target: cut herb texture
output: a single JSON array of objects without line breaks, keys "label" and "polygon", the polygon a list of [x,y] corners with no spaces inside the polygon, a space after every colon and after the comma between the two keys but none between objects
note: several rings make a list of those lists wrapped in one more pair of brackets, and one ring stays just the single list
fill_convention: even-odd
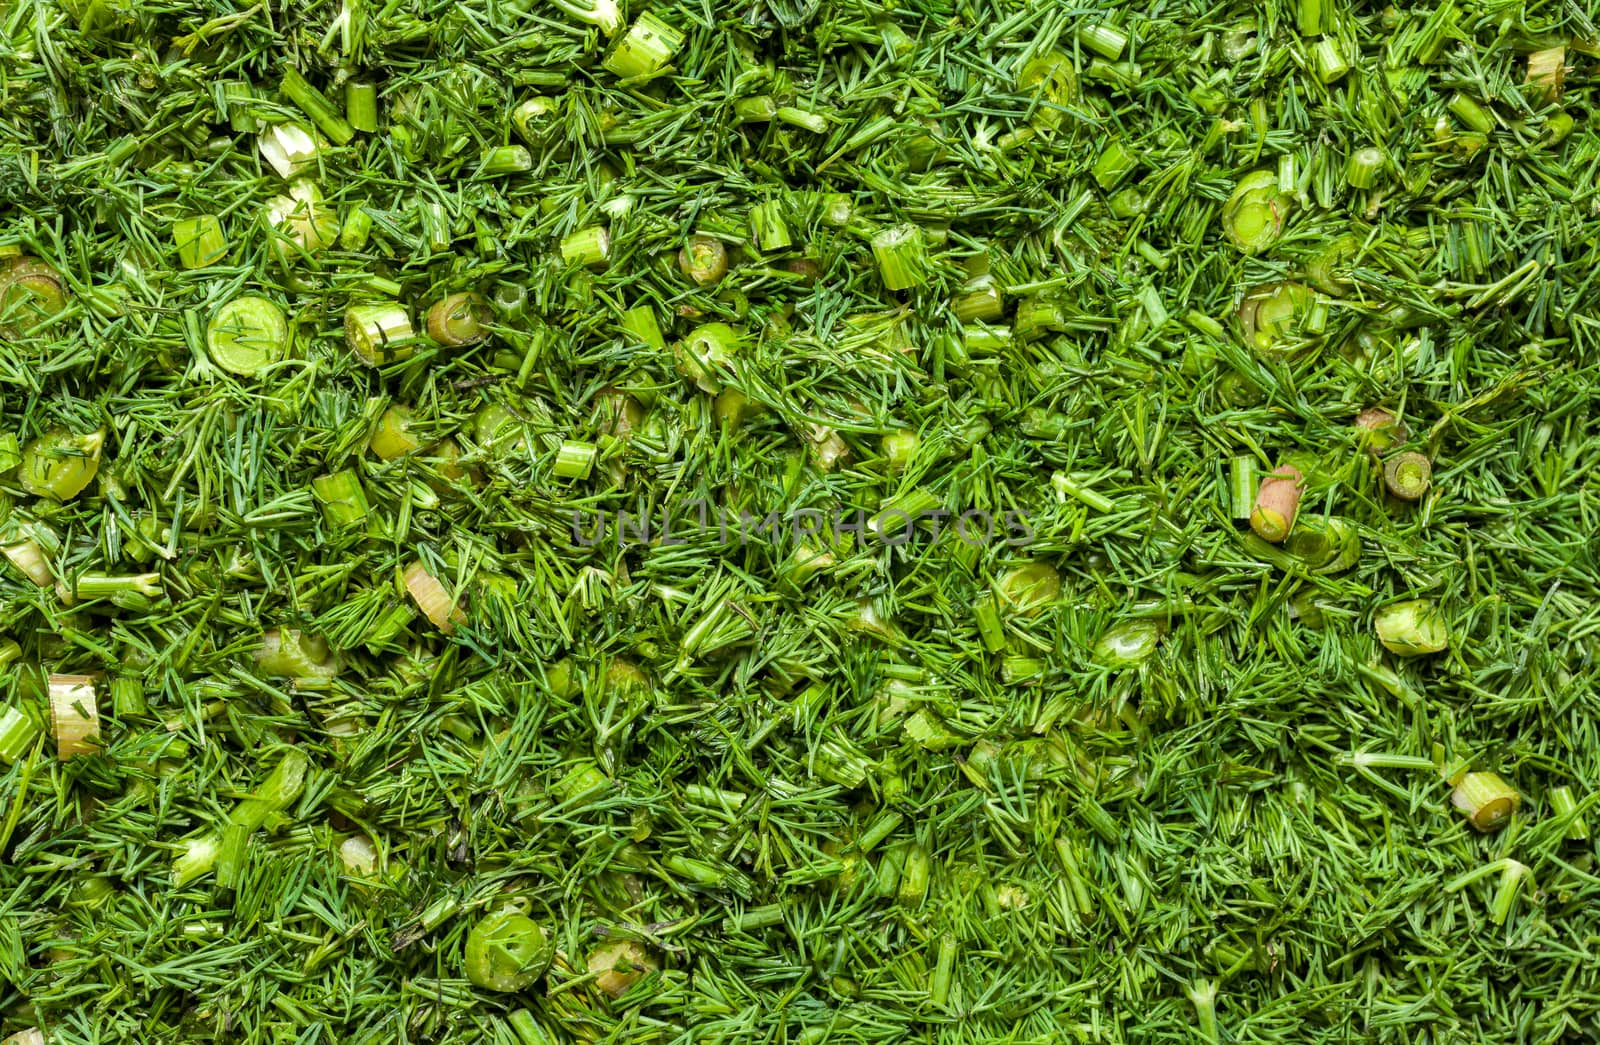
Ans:
[{"label": "cut herb texture", "polygon": [[0,10],[0,886],[5,903],[0,1039],[60,1042],[791,1042],[1586,1041],[1600,1037],[1600,906],[1592,831],[1600,764],[1596,687],[1597,244],[1596,27],[1583,4],[1169,5],[518,2],[221,4],[39,1]]}]

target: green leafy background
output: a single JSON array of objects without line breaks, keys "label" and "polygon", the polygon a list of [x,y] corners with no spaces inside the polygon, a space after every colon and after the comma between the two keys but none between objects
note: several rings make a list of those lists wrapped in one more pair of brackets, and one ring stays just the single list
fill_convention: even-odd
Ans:
[{"label": "green leafy background", "polygon": [[[44,730],[0,779],[0,1001],[7,1033],[39,1025],[53,1042],[531,1042],[1586,1041],[1600,1035],[1597,881],[1581,826],[1600,776],[1595,680],[1597,140],[1589,122],[1599,36],[1580,3],[1421,4],[655,3],[685,41],[658,75],[623,83],[601,64],[612,45],[573,2],[70,2],[7,3],[0,15],[0,244],[58,269],[71,306],[0,344],[0,435],[106,431],[96,483],[59,504],[0,474],[5,535],[45,524],[54,578],[159,573],[159,597],[67,601],[6,565],[0,588],[8,700]],[[919,487],[946,508],[1028,512],[1033,544],[846,541],[807,579],[781,542],[574,545],[573,512],[653,512],[700,497],[731,512],[878,506]],[[371,235],[301,249],[261,215],[287,185],[261,158],[251,126],[305,118],[276,88],[289,66],[338,103],[350,78],[379,86],[380,129],[319,150],[309,170],[334,229],[365,212]],[[1246,538],[1229,511],[1229,460],[1267,470],[1288,454],[1307,464],[1302,514],[1349,519],[1363,544],[1359,566],[1333,575]],[[344,346],[344,308],[393,294],[412,314],[458,290],[485,295],[493,336],[372,370]],[[250,839],[233,882],[172,882],[173,857],[260,785],[289,744],[311,760],[304,791]],[[471,925],[510,902],[535,915],[559,952],[546,977],[511,995],[474,987],[462,959]],[[221,372],[203,351],[207,317],[246,291],[279,301],[295,329],[289,358],[251,378]],[[717,401],[619,323],[644,305],[673,343],[704,321],[734,323],[744,334]],[[1433,490],[1415,505],[1389,500],[1351,420],[1375,404],[1396,412],[1434,466]],[[1235,321],[1243,290],[1316,272],[1326,320],[1263,352]],[[48,735],[46,674],[101,674],[102,752],[61,762]],[[1251,170],[1278,172],[1287,220],[1271,248],[1244,256],[1223,236],[1222,205]],[[1432,599],[1450,628],[1448,652],[1402,661],[1376,643],[1372,611],[1399,598]],[[1500,773],[1523,797],[1508,825],[1482,835],[1450,806],[1448,777],[1469,768]],[[320,684],[271,676],[251,655],[272,627],[322,637],[341,669]],[[1011,570],[1033,561],[1060,577],[1044,606],[1001,605],[1003,649],[982,643],[974,614]],[[904,222],[920,227],[931,264],[919,287],[885,291],[868,241]],[[467,621],[448,636],[409,611],[398,571],[419,558],[461,599]],[[181,268],[172,223],[216,214],[228,249],[214,266]],[[1159,626],[1157,655],[1128,668],[1095,658],[1099,638],[1134,619]],[[697,232],[726,242],[734,267],[703,289],[677,271],[677,250]],[[349,468],[371,507],[354,527],[328,520],[310,482]],[[588,955],[623,940],[653,968],[618,998],[601,989]],[[424,450],[388,463],[367,448],[389,405],[410,406]],[[1009,338],[972,337],[954,303],[983,286],[1000,291]],[[775,200],[793,247],[764,255],[749,244],[748,209]],[[557,243],[593,225],[612,235],[603,269],[564,265]],[[823,118],[825,131],[735,115],[756,96]],[[1056,50],[1075,72],[1068,90],[1021,86],[1027,65]],[[593,476],[568,481],[552,471],[565,440],[601,448]],[[1561,90],[1526,83],[1530,53],[1565,47]],[[1347,156],[1373,146],[1386,161],[1371,189],[1346,185]],[[553,115],[526,141],[510,115],[530,95],[552,99]],[[908,428],[921,438],[908,470],[891,469],[881,437]],[[486,150],[528,145],[531,170],[483,174]],[[347,870],[338,849],[353,834],[373,841],[380,869]],[[643,413],[626,436],[605,420],[623,394]],[[146,709],[112,707],[116,679],[142,685]],[[1018,308],[1043,304],[1054,325],[1012,330]],[[1313,53],[1322,44],[1351,67],[1325,83]],[[1579,816],[1555,816],[1548,793],[1572,787]],[[1111,507],[1056,492],[1058,471]],[[821,271],[813,286],[782,265],[803,255]]]}]

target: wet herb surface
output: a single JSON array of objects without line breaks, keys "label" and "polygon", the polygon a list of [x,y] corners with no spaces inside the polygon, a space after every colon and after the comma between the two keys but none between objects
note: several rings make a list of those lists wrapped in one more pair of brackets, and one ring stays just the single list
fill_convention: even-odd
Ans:
[{"label": "wet herb surface", "polygon": [[607,0],[245,4],[60,0],[0,8],[0,1002],[16,1042],[532,1042],[1585,1041],[1600,1035],[1593,817],[1600,762],[1596,723],[1596,138],[1590,122],[1600,35],[1580,4],[1066,6],[945,2],[615,6]]}]

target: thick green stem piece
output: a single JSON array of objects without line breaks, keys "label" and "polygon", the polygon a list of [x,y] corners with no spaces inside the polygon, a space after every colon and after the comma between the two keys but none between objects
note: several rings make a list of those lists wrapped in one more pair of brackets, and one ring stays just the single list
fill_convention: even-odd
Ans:
[{"label": "thick green stem piece", "polygon": [[929,276],[929,266],[923,232],[917,225],[903,224],[880,232],[872,238],[871,245],[884,286],[891,291],[905,290],[924,284]]},{"label": "thick green stem piece", "polygon": [[1497,774],[1489,772],[1470,772],[1463,777],[1451,794],[1451,803],[1467,817],[1473,826],[1481,832],[1499,829],[1521,804],[1521,795]]},{"label": "thick green stem piece", "polygon": [[604,62],[605,69],[622,78],[628,80],[652,76],[665,67],[684,42],[684,34],[649,12],[640,16]]},{"label": "thick green stem piece", "polygon": [[335,144],[344,145],[354,137],[355,128],[323,93],[312,85],[294,67],[286,67],[280,85],[280,92],[305,113],[318,128]]}]

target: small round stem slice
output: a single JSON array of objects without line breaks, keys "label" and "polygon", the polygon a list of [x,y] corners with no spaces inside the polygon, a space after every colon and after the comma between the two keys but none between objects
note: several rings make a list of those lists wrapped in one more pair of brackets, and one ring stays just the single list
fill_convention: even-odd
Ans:
[{"label": "small round stem slice", "polygon": [[1304,481],[1301,471],[1292,465],[1283,464],[1260,482],[1250,517],[1250,524],[1253,531],[1264,540],[1279,544],[1289,536],[1297,513]]},{"label": "small round stem slice", "polygon": [[340,844],[339,851],[340,860],[349,874],[364,878],[372,878],[379,868],[379,854],[373,842],[364,834],[356,834],[347,838]]},{"label": "small round stem slice", "polygon": [[397,404],[389,407],[380,418],[369,440],[369,448],[382,460],[391,461],[415,452],[423,447],[423,441],[412,432],[414,421],[411,409]]},{"label": "small round stem slice", "polygon": [[395,302],[353,305],[347,309],[345,319],[345,333],[348,346],[369,366],[380,366],[408,358],[413,352],[414,331],[405,308]]},{"label": "small round stem slice", "polygon": [[[300,251],[314,252],[331,245],[341,232],[340,222],[335,208],[326,202],[318,185],[309,178],[299,178],[291,183],[284,194],[274,197],[265,204],[264,212],[267,220],[278,233],[284,243]],[[293,257],[292,252],[285,255],[286,263]]]},{"label": "small round stem slice", "polygon": [[478,173],[485,176],[498,176],[529,171],[534,167],[534,159],[528,149],[520,145],[505,145],[486,150]]},{"label": "small round stem slice", "polygon": [[378,94],[376,84],[365,81],[350,80],[345,83],[345,103],[346,117],[354,130],[371,133],[378,129]]},{"label": "small round stem slice", "polygon": [[74,498],[92,482],[98,472],[105,434],[102,430],[80,435],[61,428],[56,428],[45,433],[30,443],[25,450],[18,475],[22,487],[32,495],[64,501]]},{"label": "small round stem slice", "polygon": [[1238,249],[1247,254],[1257,254],[1272,246],[1282,234],[1291,206],[1291,197],[1280,192],[1276,171],[1259,170],[1246,175],[1236,186],[1223,208],[1222,221],[1225,234]]},{"label": "small round stem slice", "polygon": [[331,678],[337,675],[341,667],[340,658],[320,637],[308,635],[296,629],[285,628],[267,630],[253,656],[258,668],[269,677],[304,679],[319,678]]},{"label": "small round stem slice", "polygon": [[1382,453],[1397,442],[1403,442],[1407,437],[1407,429],[1404,422],[1389,410],[1379,407],[1366,409],[1357,416],[1354,422],[1359,442],[1372,453]]},{"label": "small round stem slice", "polygon": [[1061,590],[1061,578],[1055,567],[1045,562],[1031,562],[1009,570],[997,579],[994,585],[994,592],[1008,607],[1017,612],[1029,615],[1039,612],[1060,598]]},{"label": "small round stem slice", "polygon": [[180,265],[186,269],[202,268],[216,263],[226,256],[228,249],[228,242],[218,217],[209,213],[177,220],[173,223],[172,234],[178,253]]},{"label": "small round stem slice", "polygon": [[555,99],[543,96],[532,96],[519,103],[513,110],[511,116],[512,124],[522,138],[531,145],[542,146],[554,131],[558,120],[560,103]]},{"label": "small round stem slice", "polygon": [[1077,69],[1068,55],[1059,50],[1053,50],[1046,54],[1031,60],[1018,72],[1017,90],[1036,99],[1030,120],[1037,129],[1054,130],[1060,126],[1065,115],[1065,106],[1077,99],[1079,88]]},{"label": "small round stem slice", "polygon": [[783,203],[778,200],[768,200],[751,208],[749,218],[751,242],[758,251],[769,252],[787,249],[792,243],[792,239],[783,215]]},{"label": "small round stem slice", "polygon": [[519,991],[531,985],[545,972],[554,954],[541,927],[525,914],[507,909],[485,916],[470,930],[465,947],[465,968],[468,979],[479,988],[504,992]]},{"label": "small round stem slice", "polygon": [[1374,627],[1380,642],[1390,652],[1407,657],[1438,653],[1448,648],[1450,643],[1447,625],[1431,601],[1423,599],[1415,599],[1392,604],[1379,609],[1374,616]]},{"label": "small round stem slice", "polygon": [[230,301],[217,310],[208,324],[206,335],[207,348],[214,364],[229,372],[241,376],[253,376],[284,357],[289,341],[289,330],[285,314],[278,305],[266,298],[253,295],[246,295]]},{"label": "small round stem slice", "polygon": [[1102,635],[1093,648],[1094,660],[1115,668],[1134,667],[1147,660],[1155,653],[1162,635],[1162,627],[1154,620],[1136,619],[1112,627]]},{"label": "small round stem slice", "polygon": [[17,255],[0,265],[0,338],[11,339],[30,331],[64,311],[69,302],[69,296],[57,271],[38,259]]},{"label": "small round stem slice", "polygon": [[1407,501],[1417,501],[1426,494],[1431,484],[1432,467],[1428,458],[1421,453],[1407,451],[1391,457],[1384,465],[1384,481],[1386,489],[1395,497]]},{"label": "small round stem slice", "polygon": [[1547,793],[1553,815],[1567,820],[1565,836],[1569,841],[1587,841],[1589,837],[1589,829],[1580,812],[1580,803],[1570,786],[1562,785],[1552,789]]},{"label": "small round stem slice", "polygon": [[728,253],[723,243],[714,237],[703,235],[695,235],[690,238],[681,249],[678,256],[678,265],[683,274],[700,287],[708,286],[720,280],[728,270]]},{"label": "small round stem slice", "polygon": [[1238,312],[1239,323],[1247,345],[1264,353],[1278,352],[1294,347],[1303,339],[1314,332],[1308,329],[1317,311],[1315,294],[1305,285],[1289,281],[1284,281],[1257,286],[1247,291],[1241,299]]},{"label": "small round stem slice", "polygon": [[1517,809],[1521,801],[1521,795],[1497,774],[1489,772],[1469,772],[1461,779],[1451,795],[1452,804],[1467,816],[1474,828],[1486,832],[1500,828]]},{"label": "small round stem slice", "polygon": [[659,967],[643,944],[632,940],[618,940],[599,945],[587,957],[588,971],[595,976],[595,986],[611,998],[619,998],[647,975]]},{"label": "small round stem slice", "polygon": [[1313,69],[1318,79],[1325,84],[1331,84],[1343,78],[1350,71],[1350,63],[1344,54],[1338,38],[1329,37],[1318,41],[1312,48],[1311,52]]},{"label": "small round stem slice", "polygon": [[921,440],[915,431],[905,429],[886,434],[882,440],[882,447],[885,463],[891,472],[903,472],[910,466],[916,456]]},{"label": "small round stem slice", "polygon": [[38,540],[31,536],[21,540],[0,546],[0,553],[25,575],[39,587],[48,587],[55,583],[55,579],[48,553]]},{"label": "small round stem slice", "polygon": [[739,350],[741,337],[738,330],[726,323],[714,322],[700,325],[676,345],[677,371],[696,383],[703,391],[715,393],[721,390],[721,372],[732,360]]},{"label": "small round stem slice", "polygon": [[1293,532],[1284,544],[1285,550],[1307,565],[1313,572],[1326,574],[1340,572],[1356,565],[1361,556],[1361,541],[1355,526],[1345,519],[1336,517],[1307,517],[1299,520]]},{"label": "small round stem slice", "polygon": [[1532,93],[1541,101],[1550,102],[1560,99],[1565,73],[1566,48],[1563,44],[1533,52],[1528,56],[1525,83],[1533,89]]},{"label": "small round stem slice", "polygon": [[438,343],[451,347],[462,347],[482,341],[489,333],[483,328],[490,318],[487,304],[480,295],[469,291],[450,295],[431,305],[426,316],[427,335]]},{"label": "small round stem slice", "polygon": [[1369,189],[1375,186],[1385,171],[1387,164],[1387,159],[1382,150],[1370,145],[1353,151],[1347,158],[1344,173],[1345,182],[1353,189]]}]

